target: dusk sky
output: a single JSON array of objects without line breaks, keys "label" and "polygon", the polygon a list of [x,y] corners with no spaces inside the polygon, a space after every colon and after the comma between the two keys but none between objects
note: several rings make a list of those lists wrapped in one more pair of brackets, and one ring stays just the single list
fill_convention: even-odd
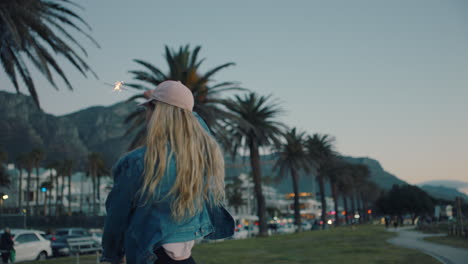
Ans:
[{"label": "dusk sky", "polygon": [[[215,76],[215,81],[239,81],[242,86],[262,94],[271,94],[280,100],[286,113],[280,119],[290,126],[295,126],[309,133],[327,133],[336,137],[336,148],[341,154],[359,157],[365,156],[377,159],[387,171],[410,183],[439,179],[468,180],[468,1],[415,0],[271,1],[177,1],[79,0],[85,10],[80,13],[93,28],[92,34],[102,47],[98,49],[85,39],[81,38],[89,53],[88,61],[101,79],[85,78],[66,63],[62,64],[76,91],[70,92],[64,86],[58,93],[38,73],[34,74],[42,106],[46,112],[59,115],[96,105],[108,105],[127,99],[133,92],[114,93],[103,82],[131,81],[129,70],[141,69],[132,60],[136,58],[146,60],[164,69],[166,64],[163,58],[164,44],[176,48],[181,44],[202,45],[201,56],[206,58],[203,70],[228,62],[235,62],[236,66],[224,70]],[[15,91],[2,70],[0,76],[0,90]]]}]

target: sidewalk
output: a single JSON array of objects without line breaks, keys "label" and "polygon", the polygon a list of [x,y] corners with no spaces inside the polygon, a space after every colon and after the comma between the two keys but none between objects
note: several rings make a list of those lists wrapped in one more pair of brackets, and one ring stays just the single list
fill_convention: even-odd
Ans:
[{"label": "sidewalk", "polygon": [[443,263],[448,264],[464,264],[468,263],[468,249],[457,248],[449,246],[437,244],[429,242],[422,240],[426,237],[437,236],[444,236],[444,234],[426,234],[419,232],[413,231],[409,231],[415,227],[404,227],[396,229],[390,228],[387,230],[391,232],[396,232],[400,235],[387,241],[395,245],[419,250],[434,257]]}]

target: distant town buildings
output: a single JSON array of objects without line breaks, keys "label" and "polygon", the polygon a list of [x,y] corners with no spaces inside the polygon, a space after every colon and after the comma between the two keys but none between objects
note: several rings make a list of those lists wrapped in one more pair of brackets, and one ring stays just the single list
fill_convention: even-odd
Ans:
[{"label": "distant town buildings", "polygon": [[[24,169],[22,172],[22,187],[20,191],[19,187],[20,177],[20,172],[13,164],[9,164],[7,168],[11,181],[9,188],[4,187],[0,187],[0,193],[4,193],[8,195],[8,199],[3,201],[3,211],[6,213],[22,213],[26,211],[27,200],[29,200],[31,210],[30,214],[35,215],[39,212],[46,210],[46,215],[54,215],[58,206],[63,212],[67,212],[70,201],[72,214],[80,214],[89,215],[93,214],[93,191],[92,179],[83,172],[76,172],[72,174],[71,181],[71,202],[68,198],[68,177],[58,177],[58,190],[56,183],[55,175],[57,175],[55,170],[48,170],[43,168],[39,168],[39,175],[36,175],[36,170],[34,169],[31,174],[30,187],[29,194],[27,190],[27,173]],[[112,186],[112,182],[111,178],[106,176],[101,178],[100,191],[100,199],[96,199],[97,209],[97,215],[105,215],[105,200]],[[39,188],[44,182],[53,181],[52,189],[42,188],[37,189],[37,178],[39,178]],[[19,196],[21,196],[22,203],[19,209]],[[39,205],[36,207],[36,197],[39,198]],[[58,197],[58,204],[56,198]]]}]

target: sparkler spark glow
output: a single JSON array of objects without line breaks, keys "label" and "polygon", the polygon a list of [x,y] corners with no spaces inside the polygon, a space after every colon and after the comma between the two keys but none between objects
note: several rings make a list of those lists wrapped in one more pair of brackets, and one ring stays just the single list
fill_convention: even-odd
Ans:
[{"label": "sparkler spark glow", "polygon": [[123,89],[124,82],[122,81],[118,81],[114,83],[114,87],[113,89],[114,93],[116,91],[121,92]]}]

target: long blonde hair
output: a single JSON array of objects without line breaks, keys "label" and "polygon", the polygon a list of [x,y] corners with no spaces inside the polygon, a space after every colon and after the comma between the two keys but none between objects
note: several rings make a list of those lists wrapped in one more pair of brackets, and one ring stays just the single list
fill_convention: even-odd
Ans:
[{"label": "long blonde hair", "polygon": [[[171,206],[172,216],[177,221],[192,217],[201,211],[203,207],[203,202],[208,200],[216,205],[224,201],[224,159],[220,147],[213,138],[201,125],[192,112],[158,101],[148,123],[144,164],[143,183],[140,190],[140,194],[145,197],[145,203],[151,201],[154,197],[158,186],[166,172],[168,163],[174,155],[176,163],[177,174],[174,184],[166,196],[174,195]],[[168,156],[168,146],[171,150]]]}]

